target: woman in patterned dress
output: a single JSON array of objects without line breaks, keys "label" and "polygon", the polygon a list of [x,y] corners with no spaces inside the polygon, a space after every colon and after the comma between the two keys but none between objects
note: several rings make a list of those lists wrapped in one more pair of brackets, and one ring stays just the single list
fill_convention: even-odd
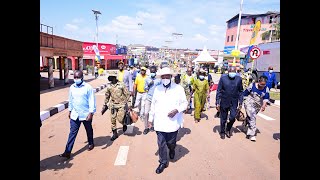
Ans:
[{"label": "woman in patterned dress", "polygon": [[266,86],[267,78],[266,76],[260,76],[258,82],[251,83],[243,93],[244,99],[244,105],[247,116],[247,117],[246,121],[244,125],[248,125],[248,128],[246,133],[248,138],[252,141],[256,141],[256,136],[255,138],[256,130],[256,116],[260,110],[263,112],[267,106],[267,102],[269,102],[270,95],[269,94],[269,88]]}]

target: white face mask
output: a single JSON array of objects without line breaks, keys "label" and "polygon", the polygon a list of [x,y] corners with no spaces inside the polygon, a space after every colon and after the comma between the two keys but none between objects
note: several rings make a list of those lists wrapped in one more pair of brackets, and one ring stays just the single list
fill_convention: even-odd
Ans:
[{"label": "white face mask", "polygon": [[164,86],[167,86],[171,81],[171,79],[163,79],[161,80]]},{"label": "white face mask", "polygon": [[269,73],[272,73],[273,71],[274,70],[269,70]]}]

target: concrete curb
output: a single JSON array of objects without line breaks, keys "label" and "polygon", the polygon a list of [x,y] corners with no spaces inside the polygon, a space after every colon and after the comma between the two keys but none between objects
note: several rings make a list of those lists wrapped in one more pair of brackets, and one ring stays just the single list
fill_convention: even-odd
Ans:
[{"label": "concrete curb", "polygon": [[[60,103],[43,111],[40,112],[40,117],[41,121],[43,121],[56,114],[68,108],[68,101],[64,101]],[[95,93],[103,89],[108,85],[106,84],[102,84],[101,86],[94,88],[93,89],[94,93]]]}]

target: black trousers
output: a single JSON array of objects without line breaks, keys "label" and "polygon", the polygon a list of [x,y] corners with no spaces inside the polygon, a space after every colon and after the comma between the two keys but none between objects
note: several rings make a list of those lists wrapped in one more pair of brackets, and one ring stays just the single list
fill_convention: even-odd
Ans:
[{"label": "black trousers", "polygon": [[167,146],[170,151],[174,151],[176,146],[176,140],[178,132],[178,129],[177,131],[168,133],[169,132],[164,132],[156,131],[159,151],[159,162],[162,164],[166,164],[168,163]]},{"label": "black trousers", "polygon": [[[237,104],[235,103],[233,104],[232,104],[228,107],[220,107],[220,133],[225,133],[225,130],[230,131],[235,121],[235,119],[237,108]],[[228,113],[230,110],[229,120],[230,120],[228,124],[227,122],[227,128],[226,125],[227,120],[228,116]]]}]

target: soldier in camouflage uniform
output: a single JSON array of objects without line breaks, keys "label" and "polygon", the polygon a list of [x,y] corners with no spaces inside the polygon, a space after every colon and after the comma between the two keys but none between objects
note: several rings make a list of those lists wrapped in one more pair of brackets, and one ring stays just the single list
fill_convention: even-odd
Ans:
[{"label": "soldier in camouflage uniform", "polygon": [[189,67],[186,74],[182,75],[180,85],[181,83],[181,85],[184,89],[188,103],[188,106],[186,111],[184,112],[187,113],[190,111],[191,107],[191,101],[192,91],[192,87],[194,79],[194,77],[192,75],[192,68]]},{"label": "soldier in camouflage uniform", "polygon": [[130,93],[127,88],[125,84],[122,82],[118,81],[115,75],[112,75],[108,77],[108,79],[111,83],[107,88],[105,95],[105,99],[104,106],[109,107],[111,111],[111,127],[113,134],[112,138],[111,136],[111,141],[113,141],[118,138],[118,136],[116,128],[116,121],[117,121],[123,125],[123,132],[125,132],[127,128],[123,121],[126,112],[125,108],[127,104],[130,97]]}]

